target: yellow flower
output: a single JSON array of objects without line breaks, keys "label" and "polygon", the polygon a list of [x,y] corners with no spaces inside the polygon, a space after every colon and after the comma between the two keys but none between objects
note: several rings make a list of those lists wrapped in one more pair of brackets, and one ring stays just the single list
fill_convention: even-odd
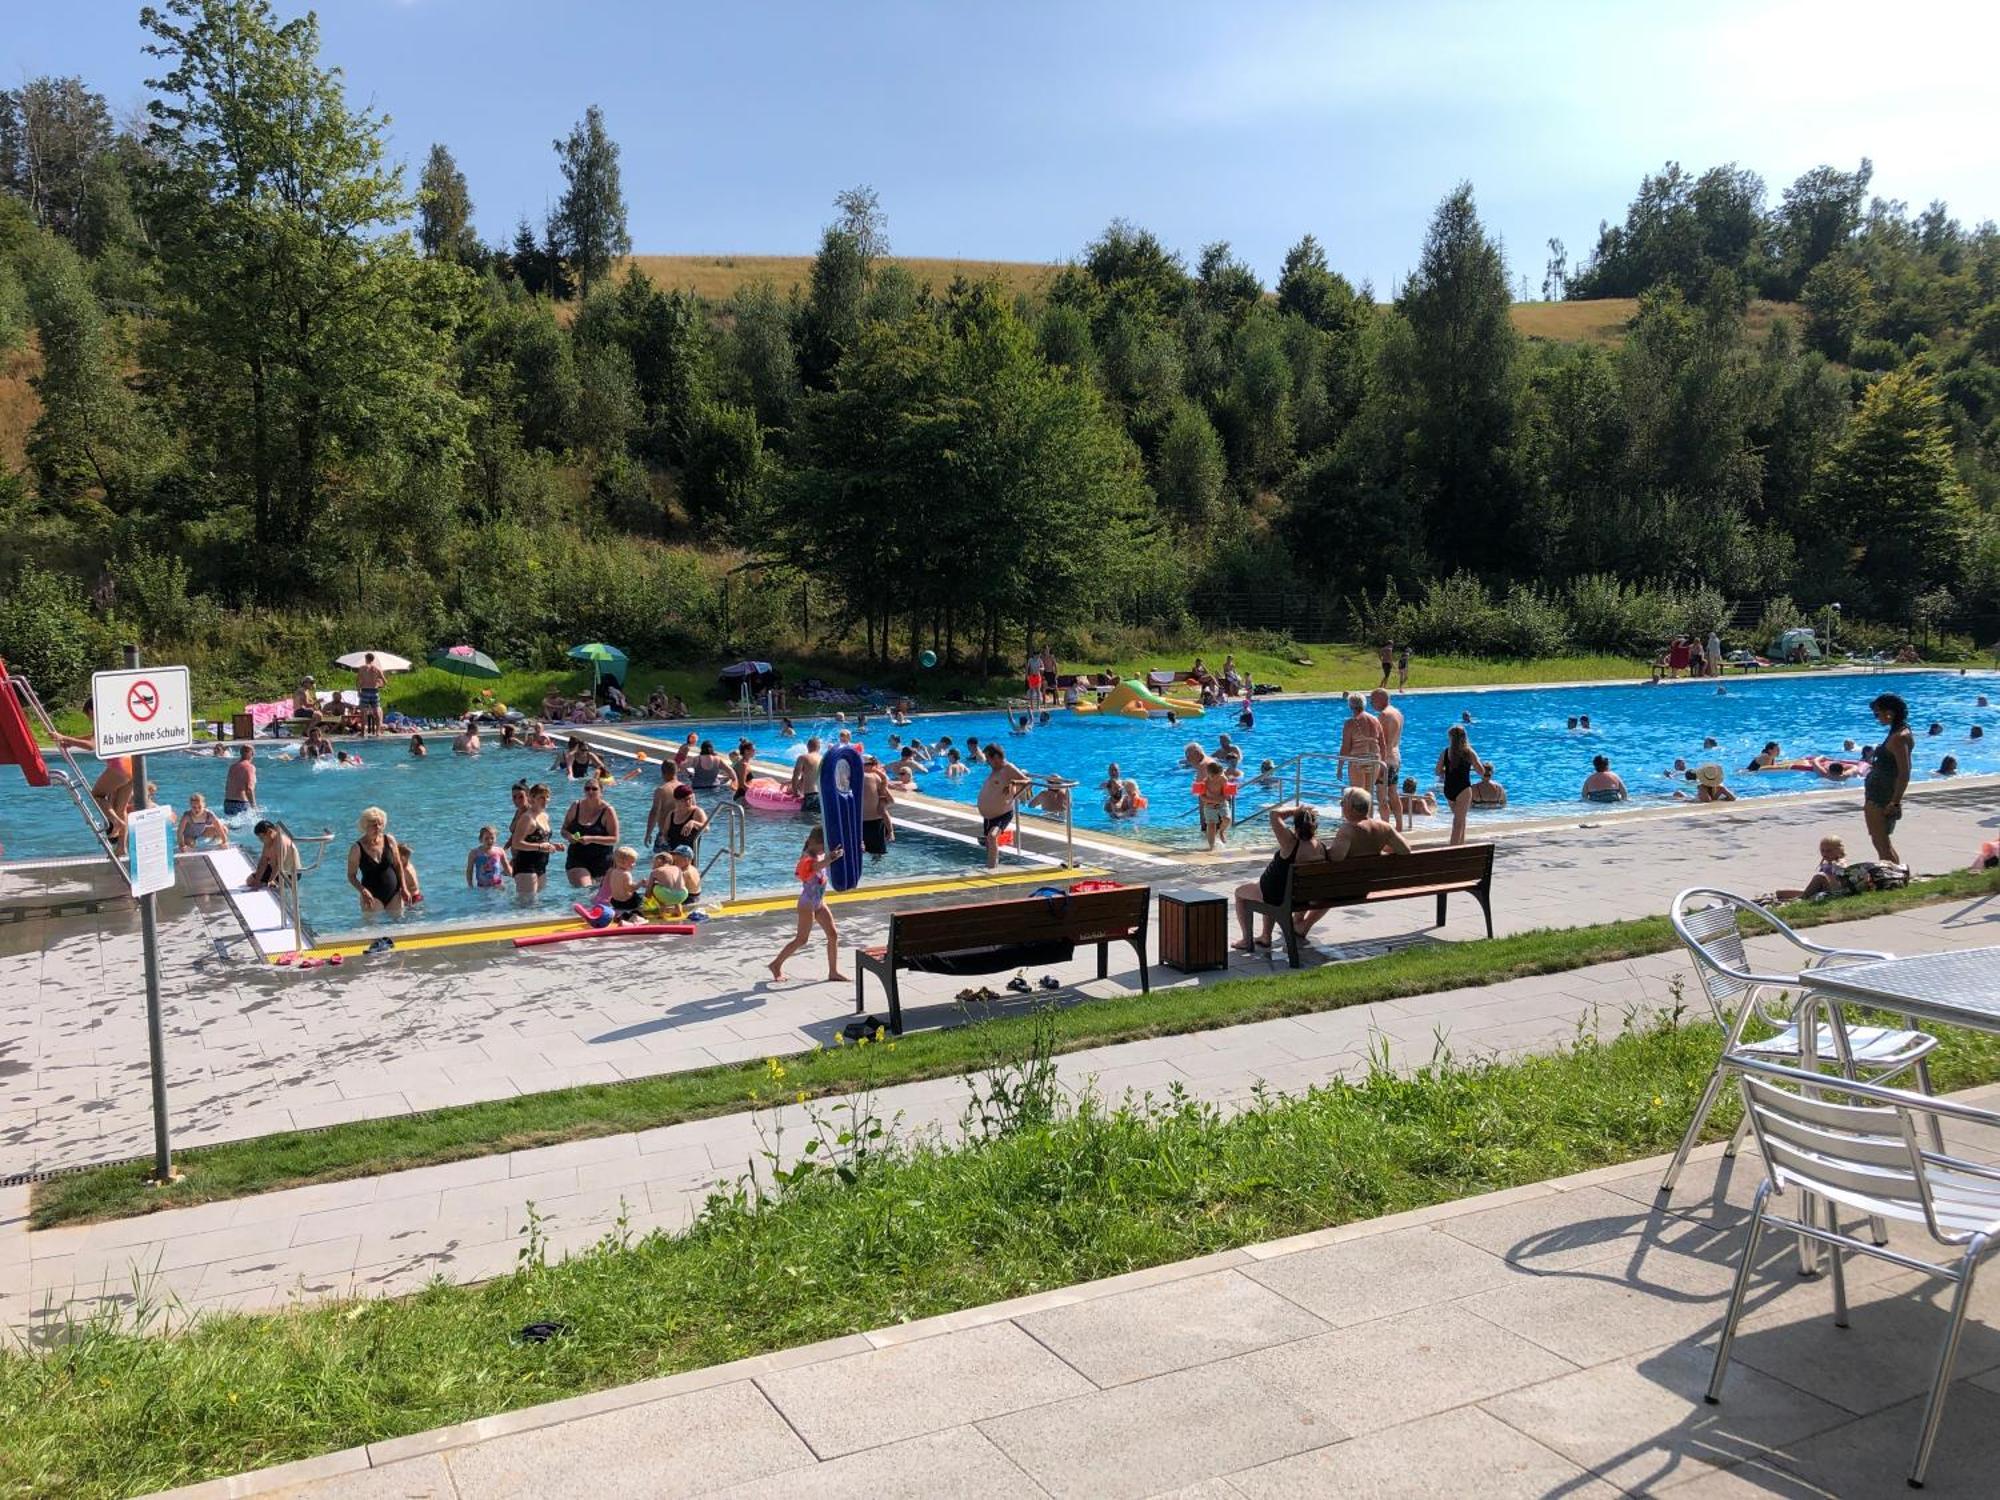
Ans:
[{"label": "yellow flower", "polygon": [[795,1098],[796,1103],[802,1105],[807,1101],[807,1092],[802,1089],[797,1091]]},{"label": "yellow flower", "polygon": [[1657,1108],[1661,1106],[1663,1102],[1662,1097],[1657,1095],[1652,1098],[1652,1106]]}]

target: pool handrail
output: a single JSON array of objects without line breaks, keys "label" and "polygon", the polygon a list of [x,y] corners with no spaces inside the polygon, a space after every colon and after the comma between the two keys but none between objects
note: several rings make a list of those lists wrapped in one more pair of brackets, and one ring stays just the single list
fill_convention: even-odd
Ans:
[{"label": "pool handrail", "polygon": [[747,818],[742,805],[732,799],[717,804],[715,815],[725,823],[725,839],[722,847],[715,852],[702,869],[703,880],[717,862],[726,856],[729,860],[729,902],[733,903],[736,899],[737,864],[747,851]]},{"label": "pool handrail", "polygon": [[124,862],[113,845],[107,820],[88,790],[95,779],[84,774],[28,679],[9,668],[0,680],[0,690],[12,689],[50,743],[49,748],[62,763],[62,767],[50,767],[51,781],[62,786],[70,796],[106,859],[123,872]]}]

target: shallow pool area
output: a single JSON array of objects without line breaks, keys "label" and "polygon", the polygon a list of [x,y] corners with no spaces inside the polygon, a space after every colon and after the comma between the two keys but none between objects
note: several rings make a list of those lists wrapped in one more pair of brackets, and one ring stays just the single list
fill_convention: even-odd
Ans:
[{"label": "shallow pool area", "polygon": [[[262,816],[283,822],[300,839],[328,830],[336,834],[319,866],[302,880],[304,916],[321,938],[377,931],[392,933],[421,926],[502,924],[560,917],[583,895],[564,880],[561,853],[552,858],[547,886],[538,897],[522,899],[512,886],[478,891],[466,885],[465,862],[485,823],[503,839],[511,814],[510,787],[519,778],[551,786],[550,819],[557,827],[578,789],[551,766],[551,752],[488,748],[478,756],[454,756],[441,736],[426,758],[412,758],[403,739],[338,742],[363,762],[350,768],[288,758],[288,743],[279,739],[257,745],[259,808],[228,820],[234,842],[255,857],[254,823]],[[344,867],[360,811],[376,805],[388,812],[390,833],[413,847],[425,900],[401,917],[363,916]],[[82,854],[92,847],[76,809],[60,789],[28,789],[16,772],[0,773],[0,845],[8,861]],[[744,850],[736,880],[738,897],[794,891],[793,868],[811,821],[799,815],[750,810],[746,815]],[[885,858],[867,869],[869,883],[965,872],[984,862],[978,848],[906,823]],[[196,790],[219,810],[228,761],[203,752],[155,755],[146,764],[161,799],[181,809]],[[618,779],[608,790],[624,842],[641,851],[641,871],[651,862],[642,837],[658,769],[615,755],[609,757]],[[699,851],[708,902],[720,902],[729,892],[728,859],[716,857],[725,837],[718,818]],[[726,793],[698,793],[713,818]],[[95,773],[96,761],[81,759],[86,774]]]},{"label": "shallow pool area", "polygon": [[[1914,781],[1936,780],[1943,756],[1955,756],[1962,774],[2000,773],[2000,707],[1979,705],[1982,695],[2000,703],[2000,672],[1931,671],[1731,676],[1727,679],[1586,686],[1436,690],[1395,695],[1406,719],[1402,774],[1435,791],[1434,768],[1451,724],[1464,722],[1471,743],[1509,795],[1505,809],[1475,811],[1476,824],[1571,815],[1608,816],[1674,804],[1674,791],[1695,791],[1685,772],[1671,772],[1677,757],[1691,770],[1708,761],[1724,767],[1729,789],[1742,799],[1828,789],[1832,784],[1812,772],[1750,772],[1745,768],[1767,741],[1777,740],[1785,757],[1825,756],[1852,759],[1883,736],[1867,705],[1880,692],[1904,696],[1917,738]],[[1014,763],[1033,775],[1056,773],[1076,781],[1075,825],[1177,847],[1201,844],[1182,748],[1192,742],[1214,751],[1224,733],[1241,748],[1246,779],[1268,758],[1283,768],[1300,753],[1335,751],[1348,710],[1341,699],[1274,695],[1256,699],[1252,727],[1238,726],[1238,703],[1171,725],[1160,719],[1099,718],[1053,708],[1046,722],[1015,733],[1001,709],[922,715],[902,730],[874,713],[856,736],[886,761],[893,758],[892,738],[998,741]],[[788,761],[810,733],[829,740],[856,719],[795,714],[796,742],[782,747],[766,728],[753,731],[769,761]],[[1104,810],[1102,789],[1112,762],[1146,794],[1150,806],[1136,818],[1114,820]],[[1579,792],[1597,754],[1607,755],[1631,793],[1624,804],[1585,803]],[[965,803],[974,801],[985,770],[975,765],[961,778],[934,769],[915,778],[920,793]],[[1307,762],[1308,800],[1330,806],[1337,795],[1332,761]],[[1245,785],[1237,797],[1239,816],[1252,817],[1279,797],[1280,788]],[[677,741],[688,727],[640,725],[639,732]],[[1834,795],[1861,799],[1858,777]],[[1288,768],[1281,793],[1291,795]]]}]

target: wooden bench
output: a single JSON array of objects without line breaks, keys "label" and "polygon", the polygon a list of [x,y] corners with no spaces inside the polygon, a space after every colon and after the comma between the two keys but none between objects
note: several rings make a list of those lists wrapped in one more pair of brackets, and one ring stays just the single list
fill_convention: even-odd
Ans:
[{"label": "wooden bench", "polygon": [[1351,857],[1331,862],[1295,863],[1289,870],[1286,893],[1278,903],[1247,902],[1250,913],[1270,916],[1283,935],[1290,967],[1301,967],[1299,940],[1292,921],[1294,915],[1324,909],[1435,895],[1437,927],[1445,924],[1447,895],[1458,891],[1472,894],[1482,909],[1489,939],[1493,934],[1490,900],[1494,847],[1491,843],[1416,849],[1409,853]]},{"label": "wooden bench", "polygon": [[902,1033],[902,1016],[897,974],[899,970],[978,974],[1065,961],[1079,945],[1097,945],[1099,979],[1108,977],[1108,945],[1114,941],[1130,943],[1137,955],[1142,993],[1151,992],[1147,954],[1150,887],[1134,887],[892,913],[885,945],[856,949],[855,1011],[864,1011],[863,980],[871,972],[879,977],[887,994],[891,1032]]}]

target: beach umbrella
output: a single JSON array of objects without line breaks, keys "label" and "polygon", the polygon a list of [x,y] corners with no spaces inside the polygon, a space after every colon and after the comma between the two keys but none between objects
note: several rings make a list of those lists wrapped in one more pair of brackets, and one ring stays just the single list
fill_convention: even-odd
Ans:
[{"label": "beach umbrella", "polygon": [[404,672],[412,669],[412,662],[394,653],[378,650],[371,653],[366,651],[354,651],[336,658],[334,664],[350,670],[359,670],[370,653],[374,656],[376,666],[385,672]]},{"label": "beach umbrella", "polygon": [[430,666],[454,675],[470,678],[494,679],[502,675],[501,670],[490,657],[467,644],[437,648],[428,654],[427,660]]},{"label": "beach umbrella", "polygon": [[597,681],[602,675],[606,668],[615,668],[617,676],[622,680],[626,673],[628,656],[620,649],[602,642],[589,642],[574,646],[566,653],[570,659],[591,661],[593,668],[593,682]]}]

